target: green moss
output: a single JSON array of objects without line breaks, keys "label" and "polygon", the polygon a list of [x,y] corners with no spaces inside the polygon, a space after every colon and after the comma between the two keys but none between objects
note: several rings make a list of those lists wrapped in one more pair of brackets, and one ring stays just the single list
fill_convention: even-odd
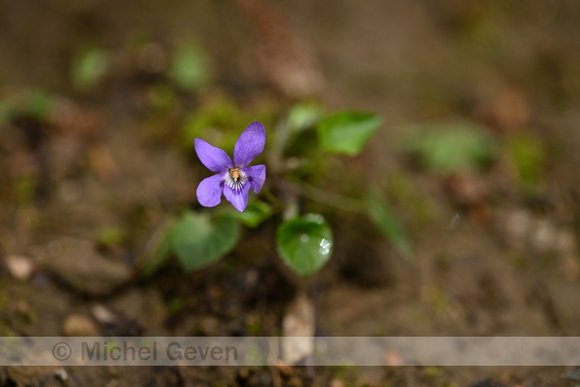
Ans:
[{"label": "green moss", "polygon": [[178,314],[184,309],[185,305],[185,301],[181,298],[175,298],[170,301],[168,308],[168,312],[169,316],[174,316]]},{"label": "green moss", "polygon": [[121,244],[125,238],[125,232],[121,229],[117,227],[110,226],[101,228],[97,232],[97,240],[98,244],[103,246],[110,247],[117,246]]},{"label": "green moss", "polygon": [[264,101],[263,104],[254,109],[248,110],[242,110],[234,100],[221,94],[217,94],[212,96],[198,109],[193,112],[186,118],[182,127],[181,145],[188,150],[192,150],[194,146],[194,138],[202,138],[213,145],[221,148],[230,154],[233,152],[235,142],[240,134],[251,122],[259,121],[266,126],[267,132],[271,130],[273,119],[276,114],[276,107]]},{"label": "green moss", "polygon": [[528,133],[521,133],[507,139],[505,145],[505,149],[514,168],[519,182],[524,190],[532,190],[539,187],[543,184],[543,172],[545,156],[545,151],[543,146],[541,140]]},{"label": "green moss", "polygon": [[447,297],[442,289],[434,287],[430,289],[428,296],[429,302],[431,305],[435,314],[439,316],[443,315],[447,310],[449,305]]},{"label": "green moss", "polygon": [[425,369],[425,371],[426,375],[432,378],[435,377],[440,376],[442,372],[440,368],[434,366],[430,366]]},{"label": "green moss", "polygon": [[30,203],[34,198],[37,190],[38,184],[37,179],[31,176],[24,176],[14,181],[13,186],[13,191],[17,201],[22,204]]}]

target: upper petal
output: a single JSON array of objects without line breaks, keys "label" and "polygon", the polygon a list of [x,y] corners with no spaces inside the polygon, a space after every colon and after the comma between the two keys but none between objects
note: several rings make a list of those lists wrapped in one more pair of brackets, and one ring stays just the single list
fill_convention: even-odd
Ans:
[{"label": "upper petal", "polygon": [[248,175],[248,181],[256,194],[261,190],[266,178],[266,165],[257,165],[250,167],[242,169]]},{"label": "upper petal", "polygon": [[249,190],[251,185],[246,183],[239,190],[235,190],[225,184],[223,192],[226,198],[238,211],[243,212],[247,206]]},{"label": "upper petal", "polygon": [[242,133],[236,142],[234,150],[234,162],[235,166],[244,167],[248,165],[254,158],[261,154],[264,149],[266,140],[266,132],[264,126],[259,122],[252,122]]},{"label": "upper petal", "polygon": [[207,142],[199,138],[195,138],[194,141],[195,149],[199,159],[209,170],[216,172],[222,172],[233,166],[230,158],[225,151],[219,148],[215,147],[211,145]]},{"label": "upper petal", "polygon": [[221,202],[221,198],[224,188],[224,181],[223,174],[216,174],[201,181],[198,187],[196,192],[197,198],[199,202],[202,206],[209,207],[213,207],[217,205]]}]

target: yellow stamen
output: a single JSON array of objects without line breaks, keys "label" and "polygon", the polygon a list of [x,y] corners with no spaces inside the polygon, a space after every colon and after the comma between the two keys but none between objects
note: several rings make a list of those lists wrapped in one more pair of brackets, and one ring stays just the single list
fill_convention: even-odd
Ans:
[{"label": "yellow stamen", "polygon": [[234,181],[235,182],[237,182],[240,176],[239,170],[238,169],[234,169],[232,170],[231,170],[230,174]]}]

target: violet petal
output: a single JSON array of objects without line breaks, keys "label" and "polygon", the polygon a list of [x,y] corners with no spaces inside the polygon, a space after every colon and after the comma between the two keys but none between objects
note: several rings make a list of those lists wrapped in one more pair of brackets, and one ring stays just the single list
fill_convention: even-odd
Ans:
[{"label": "violet petal", "polygon": [[256,157],[261,154],[264,149],[266,141],[266,132],[264,126],[259,122],[252,122],[242,133],[236,142],[234,150],[234,166],[245,167]]},{"label": "violet petal", "polygon": [[266,165],[257,165],[250,167],[242,169],[248,176],[248,181],[256,194],[261,190],[266,178]]},{"label": "violet petal", "polygon": [[243,212],[247,206],[249,190],[250,188],[250,184],[244,184],[240,190],[234,190],[225,184],[223,193],[226,198],[238,211]]},{"label": "violet petal", "polygon": [[234,166],[233,165],[230,158],[225,151],[219,148],[213,146],[201,139],[195,137],[194,141],[195,149],[199,159],[208,169],[214,172],[223,172],[229,168]]},{"label": "violet petal", "polygon": [[202,206],[209,207],[213,207],[217,205],[221,202],[221,197],[224,190],[224,181],[223,174],[216,174],[201,181],[198,187],[196,192],[198,201]]}]

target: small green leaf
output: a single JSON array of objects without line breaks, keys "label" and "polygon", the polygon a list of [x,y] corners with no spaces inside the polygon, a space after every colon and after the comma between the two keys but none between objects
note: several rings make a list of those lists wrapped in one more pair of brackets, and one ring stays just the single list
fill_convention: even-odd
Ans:
[{"label": "small green leaf", "polygon": [[110,55],[108,51],[100,48],[93,48],[79,53],[74,59],[72,64],[71,75],[73,85],[80,90],[85,90],[95,86],[103,77],[110,63]]},{"label": "small green leaf", "polygon": [[238,219],[247,226],[251,228],[255,228],[261,224],[265,220],[272,215],[273,211],[270,205],[260,200],[256,199],[249,203],[244,212],[240,212],[236,211],[232,212],[235,216]]},{"label": "small green leaf", "polygon": [[381,125],[382,119],[377,115],[368,113],[352,112],[342,112],[323,119],[317,126],[318,133],[321,146],[326,150],[331,152],[353,156],[359,154],[369,138]]},{"label": "small green leaf", "polygon": [[308,214],[304,216],[291,219],[281,224],[277,232],[277,247],[279,253],[288,266],[298,274],[304,277],[310,276],[317,272],[328,260],[332,254],[333,242],[332,231],[321,215],[315,214]]},{"label": "small green leaf", "polygon": [[187,90],[194,91],[198,90],[207,83],[210,73],[207,61],[206,53],[198,46],[194,44],[182,44],[174,52],[168,74],[171,79],[180,87]]},{"label": "small green leaf", "polygon": [[199,269],[217,260],[225,255],[235,247],[239,237],[239,223],[235,218],[226,213],[219,214],[213,217],[213,218],[206,214],[199,214],[187,211],[182,217],[175,226],[172,232],[172,247],[180,262],[185,270]]},{"label": "small green leaf", "polygon": [[369,217],[382,232],[397,251],[407,259],[412,256],[412,245],[403,227],[395,215],[378,194],[372,194],[367,201],[367,213]]}]

